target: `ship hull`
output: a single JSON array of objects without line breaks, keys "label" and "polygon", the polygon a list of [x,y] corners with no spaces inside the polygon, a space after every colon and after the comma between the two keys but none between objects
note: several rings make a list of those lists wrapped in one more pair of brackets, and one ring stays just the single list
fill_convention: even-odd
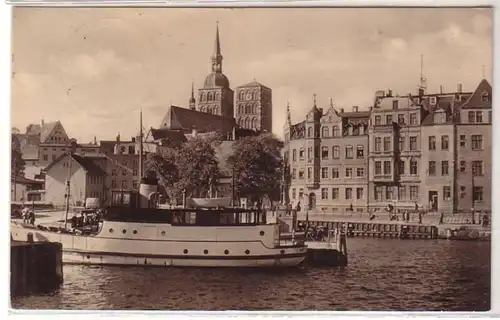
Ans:
[{"label": "ship hull", "polygon": [[[192,267],[234,267],[253,268],[294,267],[298,266],[305,260],[308,248],[304,246],[272,247],[263,241],[249,240],[237,240],[223,239],[219,240],[169,239],[158,239],[154,238],[146,239],[116,238],[97,235],[86,236],[46,231],[15,224],[11,228],[12,239],[16,241],[26,241],[31,238],[36,242],[61,242],[63,249],[63,263],[68,264],[101,265],[115,265]],[[172,229],[168,232],[174,233]]]}]

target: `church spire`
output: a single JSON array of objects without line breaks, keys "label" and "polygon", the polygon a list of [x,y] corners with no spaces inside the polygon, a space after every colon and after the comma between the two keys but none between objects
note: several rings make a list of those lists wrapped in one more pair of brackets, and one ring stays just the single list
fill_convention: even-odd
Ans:
[{"label": "church spire", "polygon": [[191,96],[189,100],[189,106],[191,110],[195,110],[196,105],[196,101],[194,95],[194,82],[192,82],[192,85]]},{"label": "church spire", "polygon": [[291,125],[291,118],[290,105],[288,100],[287,103],[287,124],[290,125]]},{"label": "church spire", "polygon": [[218,73],[222,73],[222,60],[223,58],[221,52],[220,46],[219,29],[218,22],[217,20],[216,33],[214,48],[214,52],[212,58],[212,72]]}]

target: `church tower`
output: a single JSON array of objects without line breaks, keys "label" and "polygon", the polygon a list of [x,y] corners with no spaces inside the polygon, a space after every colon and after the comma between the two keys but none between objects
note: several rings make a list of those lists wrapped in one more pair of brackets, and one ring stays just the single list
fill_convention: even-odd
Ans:
[{"label": "church tower", "polygon": [[191,110],[195,110],[196,108],[196,101],[194,95],[194,83],[192,83],[192,87],[191,96],[189,100],[189,107]]},{"label": "church tower", "polygon": [[256,131],[263,131],[272,132],[272,125],[273,121],[272,116],[272,90],[269,88],[254,80],[253,82],[240,86],[236,88],[236,117],[235,115],[236,121],[240,128],[250,129]]},{"label": "church tower", "polygon": [[218,23],[217,22],[214,50],[211,60],[211,73],[206,77],[203,88],[199,89],[198,111],[233,118],[233,102],[234,92],[231,90],[228,78],[222,73],[222,62],[223,58],[221,51]]}]

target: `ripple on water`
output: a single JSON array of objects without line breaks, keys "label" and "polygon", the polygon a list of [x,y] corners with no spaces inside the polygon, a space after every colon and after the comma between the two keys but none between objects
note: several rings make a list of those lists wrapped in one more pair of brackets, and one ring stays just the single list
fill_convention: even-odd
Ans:
[{"label": "ripple on water", "polygon": [[386,239],[349,239],[349,266],[342,269],[267,270],[157,268],[64,266],[65,282],[61,289],[52,294],[12,299],[13,308],[88,309],[232,310],[393,310],[421,311],[426,310],[481,311],[490,309],[490,244],[477,242],[405,241]]}]

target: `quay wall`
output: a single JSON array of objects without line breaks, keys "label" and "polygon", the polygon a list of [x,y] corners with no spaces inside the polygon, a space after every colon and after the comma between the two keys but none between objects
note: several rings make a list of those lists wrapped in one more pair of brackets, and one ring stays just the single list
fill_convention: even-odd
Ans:
[{"label": "quay wall", "polygon": [[50,292],[56,290],[63,282],[62,253],[62,244],[46,242],[40,243],[21,242],[11,241],[11,269],[10,278],[11,296],[18,296]]}]

